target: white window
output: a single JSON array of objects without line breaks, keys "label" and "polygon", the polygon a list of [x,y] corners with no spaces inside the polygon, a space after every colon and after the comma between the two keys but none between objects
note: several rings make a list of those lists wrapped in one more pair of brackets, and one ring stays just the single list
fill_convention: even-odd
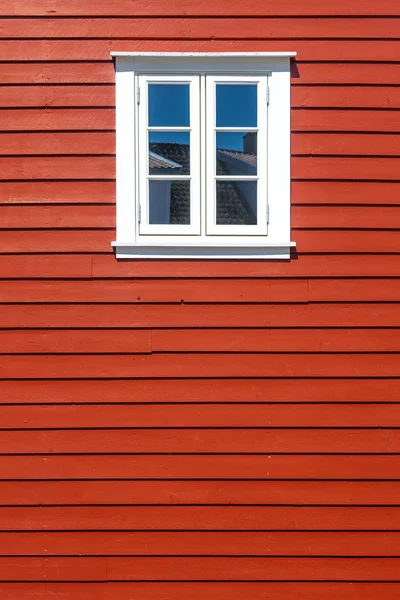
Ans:
[{"label": "white window", "polygon": [[290,58],[294,53],[271,54],[154,54],[114,53],[116,60],[117,155],[117,241],[113,242],[118,258],[290,258],[290,247],[295,244],[290,241]]}]

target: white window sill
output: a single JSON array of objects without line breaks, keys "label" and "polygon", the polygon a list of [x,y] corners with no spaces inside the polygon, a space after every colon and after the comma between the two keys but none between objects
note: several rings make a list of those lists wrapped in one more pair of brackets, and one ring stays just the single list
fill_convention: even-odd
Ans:
[{"label": "white window sill", "polygon": [[127,242],[117,242],[112,242],[112,246],[116,249],[116,258],[125,259],[269,259],[290,259],[290,249],[296,247],[296,242],[267,243],[260,245],[239,245],[235,246],[221,245],[211,245],[207,246],[201,245],[149,245],[135,244]]}]

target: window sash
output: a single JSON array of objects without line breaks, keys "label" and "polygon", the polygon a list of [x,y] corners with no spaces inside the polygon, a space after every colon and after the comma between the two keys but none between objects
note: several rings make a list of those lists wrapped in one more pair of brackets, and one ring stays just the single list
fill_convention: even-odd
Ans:
[{"label": "window sash", "polygon": [[[206,105],[207,109],[206,132],[207,179],[206,184],[206,236],[266,236],[268,232],[267,208],[268,204],[267,192],[267,152],[268,130],[267,99],[268,79],[267,75],[251,76],[245,75],[206,75]],[[216,219],[217,206],[216,181],[257,181],[257,225],[233,225],[217,224]],[[257,83],[257,127],[216,127],[216,87],[218,83],[225,84],[240,84]],[[225,176],[217,175],[216,167],[217,161],[216,132],[257,132],[257,175],[237,176]]]},{"label": "window sash", "polygon": [[[200,235],[200,215],[201,211],[200,202],[200,96],[199,75],[139,75],[137,79],[141,97],[137,112],[138,127],[137,146],[136,150],[138,178],[137,195],[137,213],[140,218],[138,229],[139,236],[184,235]],[[169,127],[148,126],[148,112],[149,108],[148,95],[148,87],[150,83],[189,84],[190,123],[188,127]],[[149,207],[149,181],[190,181],[190,224],[149,224]],[[170,174],[166,175],[150,174],[148,169],[149,155],[149,135],[151,131],[164,132],[190,132],[190,175],[178,175]]]}]

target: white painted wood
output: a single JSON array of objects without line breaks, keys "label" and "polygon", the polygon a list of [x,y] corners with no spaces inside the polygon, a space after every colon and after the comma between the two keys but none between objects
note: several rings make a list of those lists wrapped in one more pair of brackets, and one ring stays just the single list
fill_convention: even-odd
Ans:
[{"label": "white painted wood", "polygon": [[116,257],[128,259],[216,259],[245,259],[249,260],[260,259],[286,259],[290,258],[290,249],[296,247],[294,242],[283,243],[279,245],[264,244],[260,246],[254,245],[238,245],[234,246],[220,245],[183,245],[179,246],[163,244],[164,245],[150,245],[146,246],[138,245],[134,245],[126,246],[115,241],[113,245],[116,249]]},{"label": "white painted wood", "polygon": [[[166,236],[171,235],[200,235],[200,151],[199,76],[179,75],[138,75],[138,84],[141,91],[141,102],[138,113],[139,150],[136,164],[139,180],[138,200],[142,208],[142,216],[138,234],[138,242],[143,236],[152,235]],[[149,152],[148,137],[148,131],[184,131],[190,133],[190,175],[153,175],[149,176],[148,161]],[[148,85],[152,83],[185,84],[189,85],[190,93],[190,127],[148,127]],[[149,224],[149,181],[172,181],[170,180],[190,181],[190,225],[156,224]],[[164,187],[166,195],[171,188]]]},{"label": "white painted wood", "polygon": [[[206,200],[207,222],[206,235],[234,235],[238,236],[259,235],[267,236],[267,220],[266,216],[267,196],[267,170],[261,166],[267,165],[267,115],[266,92],[268,85],[267,75],[253,76],[244,75],[216,76],[206,76],[207,97],[206,102],[207,109],[206,118],[207,131],[206,135],[207,153],[207,196]],[[216,176],[216,164],[217,160],[216,145],[216,132],[241,131],[246,132],[257,132],[257,143],[258,169],[257,176]],[[216,84],[240,84],[252,83],[257,85],[257,128],[240,128],[216,127]],[[252,181],[257,182],[257,225],[218,225],[216,221],[216,181]]]},{"label": "white painted wood", "polygon": [[116,193],[117,215],[117,229],[118,239],[122,241],[133,241],[136,236],[136,226],[137,220],[136,215],[135,192],[136,180],[134,167],[135,161],[135,141],[136,137],[135,120],[135,90],[133,64],[132,58],[126,58],[121,61],[117,61],[116,70]]},{"label": "white painted wood", "polygon": [[[290,258],[290,247],[295,244],[290,241],[290,58],[295,52],[275,53],[115,53],[116,61],[117,131],[117,241],[113,243],[117,250],[117,258]],[[258,177],[265,180],[259,219],[265,229],[253,235],[240,235],[240,230],[233,235],[232,227],[226,232],[218,231],[210,235],[206,235],[206,205],[209,216],[210,194],[207,188],[210,184],[209,147],[210,135],[206,117],[209,121],[209,111],[206,107],[206,78],[222,76],[231,78],[243,77],[243,73],[262,82],[266,110],[261,114],[260,129],[268,127],[266,150],[259,146],[259,153],[265,151],[268,156],[266,161],[260,157],[258,162],[269,165],[265,173],[258,172]],[[165,235],[166,226],[146,231],[147,215],[147,204],[142,181],[139,188],[137,173],[143,178],[142,163],[145,158],[147,178],[147,134],[145,145],[138,133],[138,122],[142,124],[143,104],[147,105],[141,88],[140,106],[136,102],[136,85],[145,75],[148,81],[152,77],[169,81],[171,77],[185,77],[196,90],[192,98],[198,105],[190,107],[196,116],[191,124],[196,129],[197,143],[190,175],[197,198],[198,209],[194,211],[196,226],[186,235],[182,235],[182,226],[176,226],[178,231],[171,230]],[[139,234],[137,211],[139,204],[143,208]],[[267,108],[267,82],[270,90],[270,102]],[[269,226],[267,230],[267,202],[270,210]],[[137,157],[141,157],[139,170]]]}]

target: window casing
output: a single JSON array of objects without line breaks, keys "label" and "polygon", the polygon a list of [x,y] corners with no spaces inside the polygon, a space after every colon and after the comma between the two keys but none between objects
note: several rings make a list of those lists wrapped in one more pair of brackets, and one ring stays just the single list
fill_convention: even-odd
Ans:
[{"label": "window casing", "polygon": [[118,258],[290,258],[290,247],[295,244],[290,241],[290,56],[294,54],[140,54],[116,53],[117,153],[117,241],[113,243]]}]

